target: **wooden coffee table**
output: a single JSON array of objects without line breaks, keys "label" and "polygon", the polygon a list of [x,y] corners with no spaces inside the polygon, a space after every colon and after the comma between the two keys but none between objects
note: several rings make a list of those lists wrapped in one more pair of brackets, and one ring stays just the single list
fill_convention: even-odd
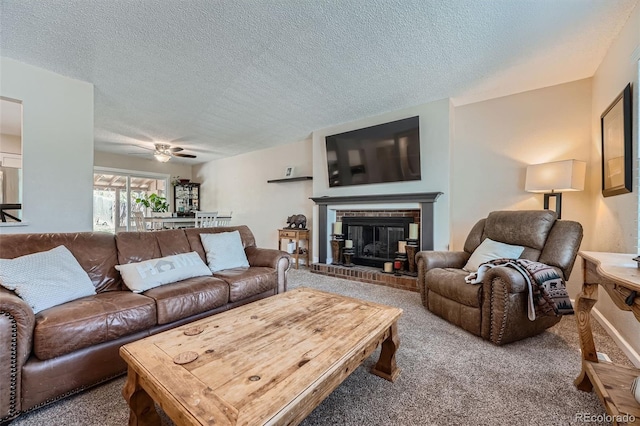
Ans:
[{"label": "wooden coffee table", "polygon": [[128,365],[128,377],[122,392],[130,407],[129,425],[160,425],[154,402],[178,425],[222,425],[298,424],[381,344],[380,358],[371,372],[393,382],[399,374],[395,359],[395,352],[399,345],[396,322],[402,313],[400,309],[306,288],[300,288],[224,312],[123,346],[119,352]]}]

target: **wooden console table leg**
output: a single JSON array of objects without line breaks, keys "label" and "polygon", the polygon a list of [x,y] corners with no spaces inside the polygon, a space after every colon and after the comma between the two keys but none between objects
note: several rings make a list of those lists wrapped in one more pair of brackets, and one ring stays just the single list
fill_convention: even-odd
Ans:
[{"label": "wooden console table leg", "polygon": [[581,372],[574,382],[575,386],[580,390],[588,392],[592,390],[593,386],[586,372],[584,361],[598,362],[596,350],[590,323],[591,319],[590,311],[597,301],[598,293],[598,284],[583,283],[582,292],[576,297],[576,307],[575,311],[577,323],[583,362]]},{"label": "wooden console table leg", "polygon": [[127,380],[123,389],[122,394],[130,407],[129,426],[161,426],[161,420],[155,408],[154,401],[140,385],[138,374],[129,366],[127,376]]},{"label": "wooden console table leg", "polygon": [[399,346],[399,338],[397,328],[397,323],[393,323],[389,329],[389,335],[382,343],[381,351],[379,359],[376,365],[372,368],[371,373],[383,378],[392,382],[395,381],[401,370],[397,367],[395,356],[396,351]]}]

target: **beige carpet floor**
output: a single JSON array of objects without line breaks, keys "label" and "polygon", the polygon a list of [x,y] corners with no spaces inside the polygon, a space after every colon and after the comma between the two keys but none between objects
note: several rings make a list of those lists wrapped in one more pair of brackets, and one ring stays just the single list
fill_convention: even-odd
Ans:
[{"label": "beige carpet floor", "polygon": [[[317,275],[301,269],[290,271],[289,288],[306,286],[400,307],[405,311],[399,322],[400,347],[397,354],[397,362],[402,371],[396,383],[390,383],[367,372],[377,359],[377,351],[315,409],[302,424],[306,426],[317,425],[501,425],[506,424],[529,425],[582,425],[581,415],[597,416],[606,414],[596,395],[579,391],[572,384],[580,369],[579,343],[574,316],[566,317],[557,325],[541,335],[501,347],[497,347],[454,326],[430,313],[421,305],[419,294],[386,287]],[[15,426],[44,425],[127,425],[128,408],[120,393],[124,382],[122,377],[22,416],[11,424]],[[605,352],[616,362],[631,364],[599,325],[593,320],[596,345],[599,352]],[[593,421],[590,425],[608,424]]]}]

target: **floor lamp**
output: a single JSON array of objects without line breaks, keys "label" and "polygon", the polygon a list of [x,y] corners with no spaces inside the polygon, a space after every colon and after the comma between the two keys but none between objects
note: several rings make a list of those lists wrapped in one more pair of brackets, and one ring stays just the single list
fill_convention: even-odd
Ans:
[{"label": "floor lamp", "polygon": [[562,193],[569,191],[583,191],[586,172],[586,162],[575,160],[565,160],[561,161],[531,165],[527,166],[525,188],[526,192],[544,193],[544,209],[549,209],[549,202],[552,197],[555,199],[555,205],[558,219],[561,219]]}]

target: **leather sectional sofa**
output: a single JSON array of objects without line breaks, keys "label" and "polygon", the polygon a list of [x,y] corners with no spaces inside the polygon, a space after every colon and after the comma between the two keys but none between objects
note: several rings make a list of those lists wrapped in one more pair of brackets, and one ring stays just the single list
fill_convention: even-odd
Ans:
[{"label": "leather sectional sofa", "polygon": [[[126,372],[126,365],[119,356],[119,348],[124,344],[180,325],[285,291],[290,258],[286,252],[256,247],[254,236],[247,226],[233,227],[181,229],[152,232],[126,232],[115,235],[104,233],[64,233],[0,235],[0,258],[10,259],[64,245],[69,249],[89,276],[96,290],[96,294],[46,309],[36,314],[17,294],[0,287],[0,424],[20,414],[80,391]],[[198,234],[234,231],[239,231],[250,268],[227,269],[208,276],[196,277],[150,289],[143,293],[132,293],[124,284],[116,265],[130,263],[196,251],[206,263],[206,256]]]}]

